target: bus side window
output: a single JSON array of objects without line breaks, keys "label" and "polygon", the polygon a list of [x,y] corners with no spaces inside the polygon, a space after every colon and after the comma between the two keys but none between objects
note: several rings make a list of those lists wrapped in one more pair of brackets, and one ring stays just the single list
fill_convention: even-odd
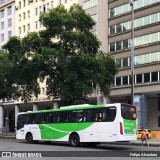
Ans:
[{"label": "bus side window", "polygon": [[27,124],[35,124],[36,116],[36,114],[27,114]]},{"label": "bus side window", "polygon": [[36,119],[37,124],[44,124],[45,122],[45,113],[38,113]]},{"label": "bus side window", "polygon": [[99,120],[99,118],[98,109],[89,109],[89,116],[88,121],[93,122],[98,122]]},{"label": "bus side window", "polygon": [[60,116],[59,112],[55,112],[57,113],[54,113],[54,121],[55,123],[59,123],[60,121]]},{"label": "bus side window", "polygon": [[114,107],[108,107],[104,109],[103,112],[103,120],[106,122],[110,122],[114,121],[116,114],[116,108]]},{"label": "bus side window", "polygon": [[89,115],[89,111],[88,110],[84,110],[83,113],[83,117],[82,115],[83,119],[84,122],[89,122],[90,118]]},{"label": "bus side window", "polygon": [[62,121],[59,121],[63,123],[64,122],[68,122],[69,120],[69,116],[68,118],[69,112],[67,111],[62,111],[64,112],[60,112],[60,115],[61,119],[60,120]]},{"label": "bus side window", "polygon": [[53,112],[49,112],[51,113],[46,113],[46,123],[53,123],[54,121],[53,116]]},{"label": "bus side window", "polygon": [[69,122],[77,122],[78,121],[77,118],[77,111],[70,111],[69,116]]}]

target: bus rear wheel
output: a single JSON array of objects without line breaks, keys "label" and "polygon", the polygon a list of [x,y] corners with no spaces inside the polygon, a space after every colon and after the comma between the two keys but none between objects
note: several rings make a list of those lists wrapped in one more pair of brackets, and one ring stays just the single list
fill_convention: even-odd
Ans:
[{"label": "bus rear wheel", "polygon": [[29,143],[33,143],[34,141],[33,142],[33,137],[31,133],[27,133],[26,138],[27,142]]},{"label": "bus rear wheel", "polygon": [[75,134],[71,134],[69,140],[71,146],[76,147],[80,146],[80,140],[79,135],[74,133]]}]

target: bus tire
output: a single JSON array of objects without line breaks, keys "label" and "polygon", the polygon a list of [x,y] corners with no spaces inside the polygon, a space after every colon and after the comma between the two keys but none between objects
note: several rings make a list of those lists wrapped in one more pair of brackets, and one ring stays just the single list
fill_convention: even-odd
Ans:
[{"label": "bus tire", "polygon": [[69,142],[71,146],[76,147],[80,146],[80,139],[78,134],[74,133],[72,133],[69,138]]},{"label": "bus tire", "polygon": [[33,143],[34,141],[33,142],[33,137],[31,133],[27,133],[26,138],[27,142],[29,143]]}]

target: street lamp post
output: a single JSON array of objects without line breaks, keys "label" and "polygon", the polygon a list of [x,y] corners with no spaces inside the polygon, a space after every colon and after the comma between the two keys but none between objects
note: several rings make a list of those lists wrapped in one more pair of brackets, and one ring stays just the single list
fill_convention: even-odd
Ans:
[{"label": "street lamp post", "polygon": [[131,52],[131,104],[134,105],[134,0],[129,0],[129,1],[131,8],[132,13],[131,28],[132,32],[131,37],[132,41]]}]

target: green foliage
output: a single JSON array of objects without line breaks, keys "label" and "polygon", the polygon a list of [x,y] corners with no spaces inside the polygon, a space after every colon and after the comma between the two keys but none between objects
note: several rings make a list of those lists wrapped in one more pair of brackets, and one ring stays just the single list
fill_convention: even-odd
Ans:
[{"label": "green foliage", "polygon": [[9,60],[9,54],[7,52],[1,51],[0,52],[0,99],[5,99],[5,98],[9,99],[13,97],[15,97],[16,93],[16,86],[13,85],[13,78],[12,74],[13,69],[13,65]]},{"label": "green foliage", "polygon": [[14,82],[18,87],[18,91],[24,100],[29,99],[33,93],[37,96],[39,91],[37,80],[38,79],[42,81],[45,79],[47,80],[47,95],[53,98],[58,98],[60,97],[62,105],[78,104],[86,102],[88,95],[92,93],[95,85],[99,86],[102,93],[105,97],[109,95],[110,91],[110,86],[113,81],[113,78],[117,71],[114,60],[107,54],[99,51],[100,43],[96,36],[93,35],[90,31],[95,24],[91,17],[78,5],[73,5],[69,10],[65,9],[63,5],[61,5],[56,8],[44,13],[40,16],[40,20],[46,28],[38,33],[30,33],[25,37],[21,39],[13,36],[8,43],[3,47],[9,51],[9,59],[13,62],[16,74]]}]

